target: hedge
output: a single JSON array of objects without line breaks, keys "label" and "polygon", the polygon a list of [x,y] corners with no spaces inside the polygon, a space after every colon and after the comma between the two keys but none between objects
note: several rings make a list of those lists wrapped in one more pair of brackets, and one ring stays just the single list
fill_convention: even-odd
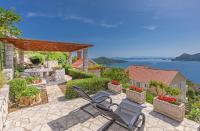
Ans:
[{"label": "hedge", "polygon": [[69,81],[67,84],[65,95],[67,99],[77,98],[78,96],[78,95],[72,88],[72,86],[76,86],[81,87],[85,92],[86,90],[88,94],[93,94],[101,90],[105,90],[107,87],[107,85],[110,81],[110,79],[106,78],[96,78],[98,77],[94,78],[81,79]]},{"label": "hedge", "polygon": [[72,76],[73,79],[78,79],[91,78],[96,77],[94,74],[88,73],[75,69],[68,69],[67,73],[68,71],[68,75]]}]

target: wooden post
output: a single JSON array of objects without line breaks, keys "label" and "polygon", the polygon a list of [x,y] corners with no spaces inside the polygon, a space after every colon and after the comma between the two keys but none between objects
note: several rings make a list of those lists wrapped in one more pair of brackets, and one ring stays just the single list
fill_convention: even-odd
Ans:
[{"label": "wooden post", "polygon": [[88,72],[88,49],[83,49],[83,70],[86,72]]}]

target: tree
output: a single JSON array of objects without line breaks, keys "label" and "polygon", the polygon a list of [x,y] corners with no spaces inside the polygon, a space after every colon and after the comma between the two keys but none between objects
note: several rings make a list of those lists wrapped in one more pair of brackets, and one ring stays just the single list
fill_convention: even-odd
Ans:
[{"label": "tree", "polygon": [[21,21],[21,17],[17,14],[16,14],[14,10],[7,10],[3,8],[0,8],[0,37],[16,36],[20,36],[21,35],[21,31],[17,28],[16,24],[17,24]]},{"label": "tree", "polygon": [[121,68],[112,68],[102,71],[102,77],[109,78],[112,80],[116,80],[122,83],[123,84],[130,82],[129,81],[129,76],[127,71]]}]

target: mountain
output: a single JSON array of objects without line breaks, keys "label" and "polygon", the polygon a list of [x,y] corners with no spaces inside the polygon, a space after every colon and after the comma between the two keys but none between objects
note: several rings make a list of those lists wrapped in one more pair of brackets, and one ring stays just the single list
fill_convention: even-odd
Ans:
[{"label": "mountain", "polygon": [[171,60],[175,61],[200,61],[200,53],[194,54],[192,55],[184,53],[185,54],[183,54],[179,56],[174,59]]},{"label": "mountain", "polygon": [[101,64],[107,64],[120,63],[124,63],[128,61],[115,59],[111,58],[103,57],[99,57],[94,59],[93,59],[96,63]]}]

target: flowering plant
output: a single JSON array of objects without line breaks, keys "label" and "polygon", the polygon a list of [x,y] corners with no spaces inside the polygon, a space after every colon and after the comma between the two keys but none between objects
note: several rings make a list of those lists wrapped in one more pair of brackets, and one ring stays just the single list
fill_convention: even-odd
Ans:
[{"label": "flowering plant", "polygon": [[137,92],[141,92],[139,93],[143,92],[143,88],[140,88],[133,85],[132,87],[131,85],[129,89],[132,90],[136,91]]},{"label": "flowering plant", "polygon": [[158,96],[158,99],[161,100],[174,104],[177,102],[177,99],[173,97],[165,96]]},{"label": "flowering plant", "polygon": [[111,84],[112,83],[114,85],[120,85],[120,82],[116,81],[117,80],[112,80]]}]

